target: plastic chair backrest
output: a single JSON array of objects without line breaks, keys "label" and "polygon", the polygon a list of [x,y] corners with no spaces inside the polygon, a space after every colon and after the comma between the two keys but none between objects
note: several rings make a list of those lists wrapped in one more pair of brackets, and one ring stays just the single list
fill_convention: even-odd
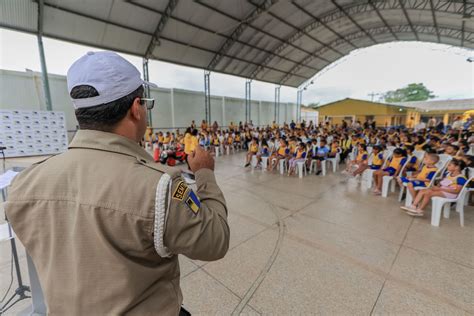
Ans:
[{"label": "plastic chair backrest", "polygon": [[468,170],[468,177],[474,177],[474,167],[469,167]]},{"label": "plastic chair backrest", "polygon": [[471,175],[463,186],[463,187],[459,193],[457,197],[462,197],[468,189],[469,183],[474,180],[474,175]]},{"label": "plastic chair backrest", "polygon": [[393,152],[387,149],[383,151],[383,156],[384,162],[382,168],[385,168],[387,165],[390,158],[392,157],[393,153]]},{"label": "plastic chair backrest", "polygon": [[406,156],[406,160],[405,162],[400,170],[401,171],[397,174],[401,175],[408,164],[411,157],[412,156],[408,156],[407,158]]},{"label": "plastic chair backrest", "polygon": [[439,154],[439,159],[440,157],[439,161],[443,163],[443,166],[447,165],[447,164],[452,158],[452,156],[445,154]]},{"label": "plastic chair backrest", "polygon": [[368,165],[371,165],[374,157],[374,153],[370,153],[368,159]]},{"label": "plastic chair backrest", "polygon": [[372,154],[373,148],[372,146],[368,146],[367,149],[368,154]]}]

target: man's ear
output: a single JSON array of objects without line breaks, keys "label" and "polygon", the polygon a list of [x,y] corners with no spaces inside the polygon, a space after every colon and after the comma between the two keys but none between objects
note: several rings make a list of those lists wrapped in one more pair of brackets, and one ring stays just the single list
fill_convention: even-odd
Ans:
[{"label": "man's ear", "polygon": [[138,98],[135,98],[132,105],[130,109],[130,114],[132,119],[135,120],[139,121],[140,120],[142,115],[141,110],[140,98],[136,97]]}]

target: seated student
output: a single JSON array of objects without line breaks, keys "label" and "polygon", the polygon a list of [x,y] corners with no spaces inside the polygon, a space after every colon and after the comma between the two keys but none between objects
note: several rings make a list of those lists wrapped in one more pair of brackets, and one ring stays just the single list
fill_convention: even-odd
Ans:
[{"label": "seated student", "polygon": [[417,173],[410,177],[398,177],[397,180],[401,187],[403,183],[407,183],[407,188],[414,199],[419,191],[417,191],[413,188],[418,187],[425,187],[429,184],[431,180],[435,175],[438,169],[435,164],[439,161],[439,155],[431,153],[430,154],[426,154],[423,160],[424,165],[420,172]]},{"label": "seated student", "polygon": [[414,200],[412,205],[408,207],[402,207],[402,209],[406,210],[408,215],[415,216],[424,216],[423,209],[429,204],[431,197],[440,197],[452,199],[456,198],[462,189],[467,180],[463,175],[462,171],[466,166],[465,162],[454,158],[448,163],[447,167],[448,173],[446,177],[444,177],[438,185],[428,189],[420,191]]},{"label": "seated student", "polygon": [[255,138],[253,138],[249,144],[249,148],[246,157],[246,162],[245,167],[246,167],[250,166],[251,160],[254,155],[257,155],[258,151],[258,140]]},{"label": "seated student", "polygon": [[240,133],[236,133],[234,140],[234,144],[235,148],[240,148],[241,146],[241,137]]},{"label": "seated student", "polygon": [[328,154],[328,157],[333,158],[335,158],[338,153],[340,153],[340,149],[339,142],[336,137],[334,139],[331,144],[331,148]]},{"label": "seated student", "polygon": [[373,193],[380,196],[382,187],[383,180],[383,176],[392,176],[397,177],[402,167],[405,163],[407,159],[406,156],[406,152],[400,148],[396,148],[393,152],[392,158],[389,158],[389,163],[388,167],[380,170],[375,171],[373,175],[374,185],[374,189]]},{"label": "seated student", "polygon": [[298,147],[292,158],[289,161],[289,170],[288,174],[289,176],[294,174],[295,172],[296,166],[298,162],[304,162],[305,159],[307,154],[306,151],[306,147],[305,143],[301,142]]},{"label": "seated student", "polygon": [[214,150],[215,147],[219,147],[220,145],[219,139],[217,135],[215,134],[217,133],[213,133],[211,137],[210,144],[211,142],[211,146]]},{"label": "seated student", "polygon": [[320,139],[320,144],[314,149],[313,150],[312,155],[312,159],[317,161],[316,162],[317,166],[317,170],[316,175],[320,175],[322,171],[321,165],[321,161],[323,161],[327,159],[328,154],[330,150],[329,149],[326,145],[326,140],[324,139]]},{"label": "seated student", "polygon": [[457,146],[453,144],[447,144],[444,151],[444,154],[447,154],[453,157],[456,155],[459,150],[459,146]]},{"label": "seated student", "polygon": [[[289,156],[290,152],[289,148],[288,147],[288,142],[284,139],[280,139],[280,145],[277,151],[274,152],[270,158],[270,163],[268,167],[269,171],[272,171],[277,165],[278,167],[279,162],[281,159],[285,159]],[[272,160],[276,159],[275,160],[275,161]]]},{"label": "seated student", "polygon": [[171,140],[171,137],[169,132],[167,132],[163,137],[163,144],[164,148],[168,148],[170,144]]},{"label": "seated student", "polygon": [[373,150],[372,154],[373,156],[371,164],[363,164],[365,163],[360,164],[356,170],[352,172],[352,176],[356,176],[361,174],[367,169],[376,170],[380,170],[384,162],[383,151],[381,146],[377,145],[373,146]]},{"label": "seated student", "polygon": [[361,144],[357,145],[358,150],[358,154],[356,158],[354,160],[348,161],[346,168],[343,172],[343,173],[347,174],[351,174],[354,167],[358,168],[357,167],[362,164],[367,164],[368,156],[368,155],[365,144]]},{"label": "seated student", "polygon": [[403,176],[405,176],[406,172],[414,172],[418,171],[418,168],[420,164],[417,157],[414,154],[414,146],[410,145],[407,145],[406,147],[405,145],[405,149],[409,158],[409,161],[407,162],[407,166],[405,167]]},{"label": "seated student", "polygon": [[261,145],[261,147],[258,153],[257,154],[257,161],[259,165],[262,161],[262,157],[269,157],[270,155],[270,151],[269,146],[266,140],[264,139],[263,138]]},{"label": "seated student", "polygon": [[226,144],[226,148],[229,148],[229,151],[231,147],[232,148],[234,142],[234,138],[232,134],[230,132],[229,135],[227,137]]}]

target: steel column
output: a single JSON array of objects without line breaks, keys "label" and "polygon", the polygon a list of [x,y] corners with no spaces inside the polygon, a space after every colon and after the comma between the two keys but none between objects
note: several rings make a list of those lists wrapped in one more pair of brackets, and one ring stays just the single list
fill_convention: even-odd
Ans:
[{"label": "steel column", "polygon": [[[147,58],[143,58],[143,76],[145,81],[149,81],[149,71],[148,64],[149,60]],[[147,113],[148,115],[148,126],[151,127],[152,127],[152,111],[150,110],[149,109]],[[146,98],[150,98],[151,94],[150,91],[150,87],[147,85],[144,86],[145,90],[145,96]]]},{"label": "steel column", "polygon": [[52,111],[52,103],[50,91],[48,75],[46,63],[43,43],[42,39],[43,31],[43,18],[44,0],[39,0],[38,5],[38,31],[37,36],[38,46],[40,58],[42,77],[43,86],[45,99],[46,109],[48,111]]},{"label": "steel column", "polygon": [[280,100],[280,90],[281,86],[279,85],[277,86],[275,86],[275,93],[274,110],[274,120],[278,125],[279,120],[279,116]]},{"label": "steel column", "polygon": [[251,117],[251,84],[252,80],[251,79],[247,79],[245,85],[245,121],[248,123],[250,123]]},{"label": "steel column", "polygon": [[211,111],[210,92],[210,73],[209,71],[205,71],[204,74],[204,78],[205,98],[205,120],[209,123],[207,124],[211,124]]}]

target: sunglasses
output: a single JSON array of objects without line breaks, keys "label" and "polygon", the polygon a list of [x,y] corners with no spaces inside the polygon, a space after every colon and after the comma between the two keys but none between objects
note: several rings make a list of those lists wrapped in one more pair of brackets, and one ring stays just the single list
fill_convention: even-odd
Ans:
[{"label": "sunglasses", "polygon": [[155,99],[151,98],[141,98],[140,100],[140,104],[146,106],[147,110],[150,110],[154,108]]}]

